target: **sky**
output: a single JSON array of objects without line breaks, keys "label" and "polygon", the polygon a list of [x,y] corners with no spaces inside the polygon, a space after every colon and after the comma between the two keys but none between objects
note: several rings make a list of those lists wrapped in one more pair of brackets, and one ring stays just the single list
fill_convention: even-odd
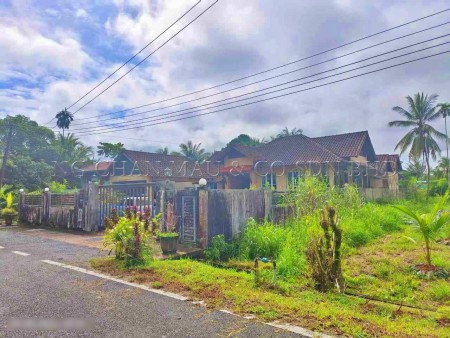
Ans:
[{"label": "sky", "polygon": [[[262,102],[199,117],[155,125],[155,116],[210,103],[300,78],[308,78],[288,85],[311,82],[277,94],[304,89],[447,50],[448,44],[326,79],[319,78],[450,41],[448,36],[364,61],[360,60],[450,33],[449,24],[305,69],[299,69],[395,38],[450,21],[450,11],[257,76],[189,96],[135,110],[110,115],[118,111],[171,98],[218,85],[307,57],[392,27],[447,8],[449,1],[389,1],[331,0],[327,1],[287,0],[220,0],[202,16],[121,80],[75,114],[75,120],[70,129],[86,144],[97,146],[99,141],[124,143],[127,149],[150,151],[163,147],[175,150],[188,140],[201,144],[209,151],[218,150],[233,138],[243,133],[258,138],[268,139],[285,127],[302,129],[305,135],[313,137],[341,133],[368,130],[376,153],[393,153],[395,146],[407,130],[387,127],[387,123],[401,117],[391,109],[395,106],[407,107],[405,97],[420,92],[439,95],[438,102],[450,102],[450,57],[445,54],[337,83]],[[0,3],[0,116],[22,114],[52,128],[57,128],[52,118],[58,111],[70,106],[175,21],[199,1],[177,0],[115,0],[111,1],[7,0]],[[130,63],[91,94],[68,110],[74,112],[119,77],[134,64],[159,47],[185,25],[215,1],[202,0],[194,9]],[[235,90],[231,89],[294,70],[291,74]],[[438,130],[444,131],[443,119],[433,123]],[[197,101],[173,107],[166,107],[193,99]],[[124,121],[134,128],[121,131]],[[353,65],[331,70],[358,61]]]}]

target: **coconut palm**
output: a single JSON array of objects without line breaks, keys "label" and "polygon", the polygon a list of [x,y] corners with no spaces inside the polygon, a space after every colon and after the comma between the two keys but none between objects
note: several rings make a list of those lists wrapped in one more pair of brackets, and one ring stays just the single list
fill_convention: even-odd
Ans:
[{"label": "coconut palm", "polygon": [[389,126],[412,128],[406,134],[398,143],[394,149],[400,149],[401,154],[410,149],[409,154],[411,158],[418,157],[423,157],[426,163],[427,169],[427,199],[429,195],[430,185],[430,157],[436,161],[436,156],[441,150],[435,138],[442,140],[446,140],[446,136],[432,127],[429,123],[435,120],[441,116],[434,105],[438,96],[434,94],[429,96],[422,93],[416,93],[413,98],[409,96],[406,97],[409,107],[409,111],[399,106],[393,107],[393,110],[403,116],[407,120],[398,120],[389,122]]},{"label": "coconut palm", "polygon": [[156,150],[156,153],[160,154],[167,155],[169,154],[169,150],[168,147],[163,147],[165,148],[160,148]]},{"label": "coconut palm", "polygon": [[299,128],[294,128],[291,130],[288,129],[288,127],[285,127],[281,132],[274,136],[271,136],[271,140],[273,140],[289,136],[299,135],[303,134],[303,130]]},{"label": "coconut palm", "polygon": [[64,136],[64,133],[65,129],[69,129],[69,127],[72,121],[74,120],[73,115],[72,113],[67,110],[67,108],[63,108],[65,109],[56,114],[57,124],[58,128],[62,129]]},{"label": "coconut palm", "polygon": [[439,162],[438,164],[438,168],[444,172],[446,178],[448,179],[449,176],[449,172],[450,162],[449,158],[443,157],[442,157]]},{"label": "coconut palm", "polygon": [[431,213],[421,214],[405,206],[393,206],[408,217],[408,223],[412,226],[414,230],[422,235],[425,243],[425,251],[427,263],[430,267],[431,263],[431,255],[432,243],[436,241],[450,223],[450,213],[444,210],[445,203],[447,202],[449,196],[448,191],[436,204]]},{"label": "coconut palm", "polygon": [[201,143],[197,144],[195,144],[191,141],[190,140],[185,144],[180,144],[180,153],[185,156],[191,160],[200,163],[202,163],[211,155],[204,150],[206,149],[201,148]]}]

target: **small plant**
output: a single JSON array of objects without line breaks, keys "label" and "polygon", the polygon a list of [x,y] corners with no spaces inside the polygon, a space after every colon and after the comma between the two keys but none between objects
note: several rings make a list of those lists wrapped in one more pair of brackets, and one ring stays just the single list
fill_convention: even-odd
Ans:
[{"label": "small plant", "polygon": [[[151,257],[150,238],[150,232],[146,230],[145,225],[138,212],[131,212],[131,208],[127,215],[131,218],[125,217],[121,217],[119,218],[113,215],[109,222],[109,226],[106,228],[103,240],[104,249],[109,250],[110,253],[114,251],[116,259],[125,261],[126,265],[133,265],[142,263],[147,258]],[[118,221],[115,224],[113,220]]]},{"label": "small plant", "polygon": [[5,220],[5,222],[7,226],[11,226],[12,224],[13,219],[18,215],[17,211],[12,207],[13,205],[13,196],[11,192],[6,195],[5,201],[6,205],[6,207],[1,211],[2,216]]},{"label": "small plant", "polygon": [[[417,212],[405,206],[396,206],[394,207],[407,216],[407,223],[411,225],[414,230],[422,235],[425,245],[425,250],[426,260],[429,267],[432,266],[431,255],[432,243],[436,241],[450,223],[450,214],[446,211],[444,211],[444,206],[449,197],[449,193],[446,193],[434,206],[433,210],[429,213],[420,214]],[[415,242],[412,238],[409,239]]]},{"label": "small plant", "polygon": [[323,231],[323,236],[317,236],[311,239],[307,252],[308,260],[312,269],[312,276],[316,283],[316,287],[319,291],[324,292],[330,290],[335,287],[339,291],[343,291],[344,283],[341,266],[341,253],[340,251],[342,239],[342,231],[338,226],[338,218],[334,208],[327,206],[321,210],[321,214],[320,225]]}]

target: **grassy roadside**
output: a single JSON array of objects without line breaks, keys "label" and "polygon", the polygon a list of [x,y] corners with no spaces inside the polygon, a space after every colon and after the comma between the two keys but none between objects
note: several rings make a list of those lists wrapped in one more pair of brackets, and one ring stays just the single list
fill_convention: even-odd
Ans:
[{"label": "grassy roadside", "polygon": [[[265,321],[278,320],[329,333],[360,337],[450,337],[450,286],[448,281],[430,281],[420,278],[410,271],[409,265],[423,262],[423,253],[420,247],[404,237],[416,235],[406,232],[396,232],[377,240],[371,244],[353,251],[344,262],[344,272],[352,290],[378,298],[433,308],[434,312],[410,309],[404,306],[398,311],[399,306],[338,294],[320,294],[312,288],[307,278],[295,280],[278,280],[275,286],[271,282],[270,270],[262,274],[259,286],[255,286],[254,276],[245,272],[219,268],[203,263],[189,260],[169,261],[152,261],[143,266],[127,269],[120,263],[111,258],[94,259],[91,263],[96,270],[149,286],[183,294],[191,298],[204,300],[209,308],[229,309],[236,313],[252,314]],[[435,264],[450,270],[450,247],[443,245],[437,245],[434,250]]]}]

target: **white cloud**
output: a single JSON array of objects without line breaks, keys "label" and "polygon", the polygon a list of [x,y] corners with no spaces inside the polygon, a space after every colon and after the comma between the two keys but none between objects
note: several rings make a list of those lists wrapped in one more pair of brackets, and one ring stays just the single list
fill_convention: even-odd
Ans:
[{"label": "white cloud", "polygon": [[78,18],[84,18],[88,16],[88,14],[86,10],[82,8],[80,8],[76,10],[75,16]]}]

